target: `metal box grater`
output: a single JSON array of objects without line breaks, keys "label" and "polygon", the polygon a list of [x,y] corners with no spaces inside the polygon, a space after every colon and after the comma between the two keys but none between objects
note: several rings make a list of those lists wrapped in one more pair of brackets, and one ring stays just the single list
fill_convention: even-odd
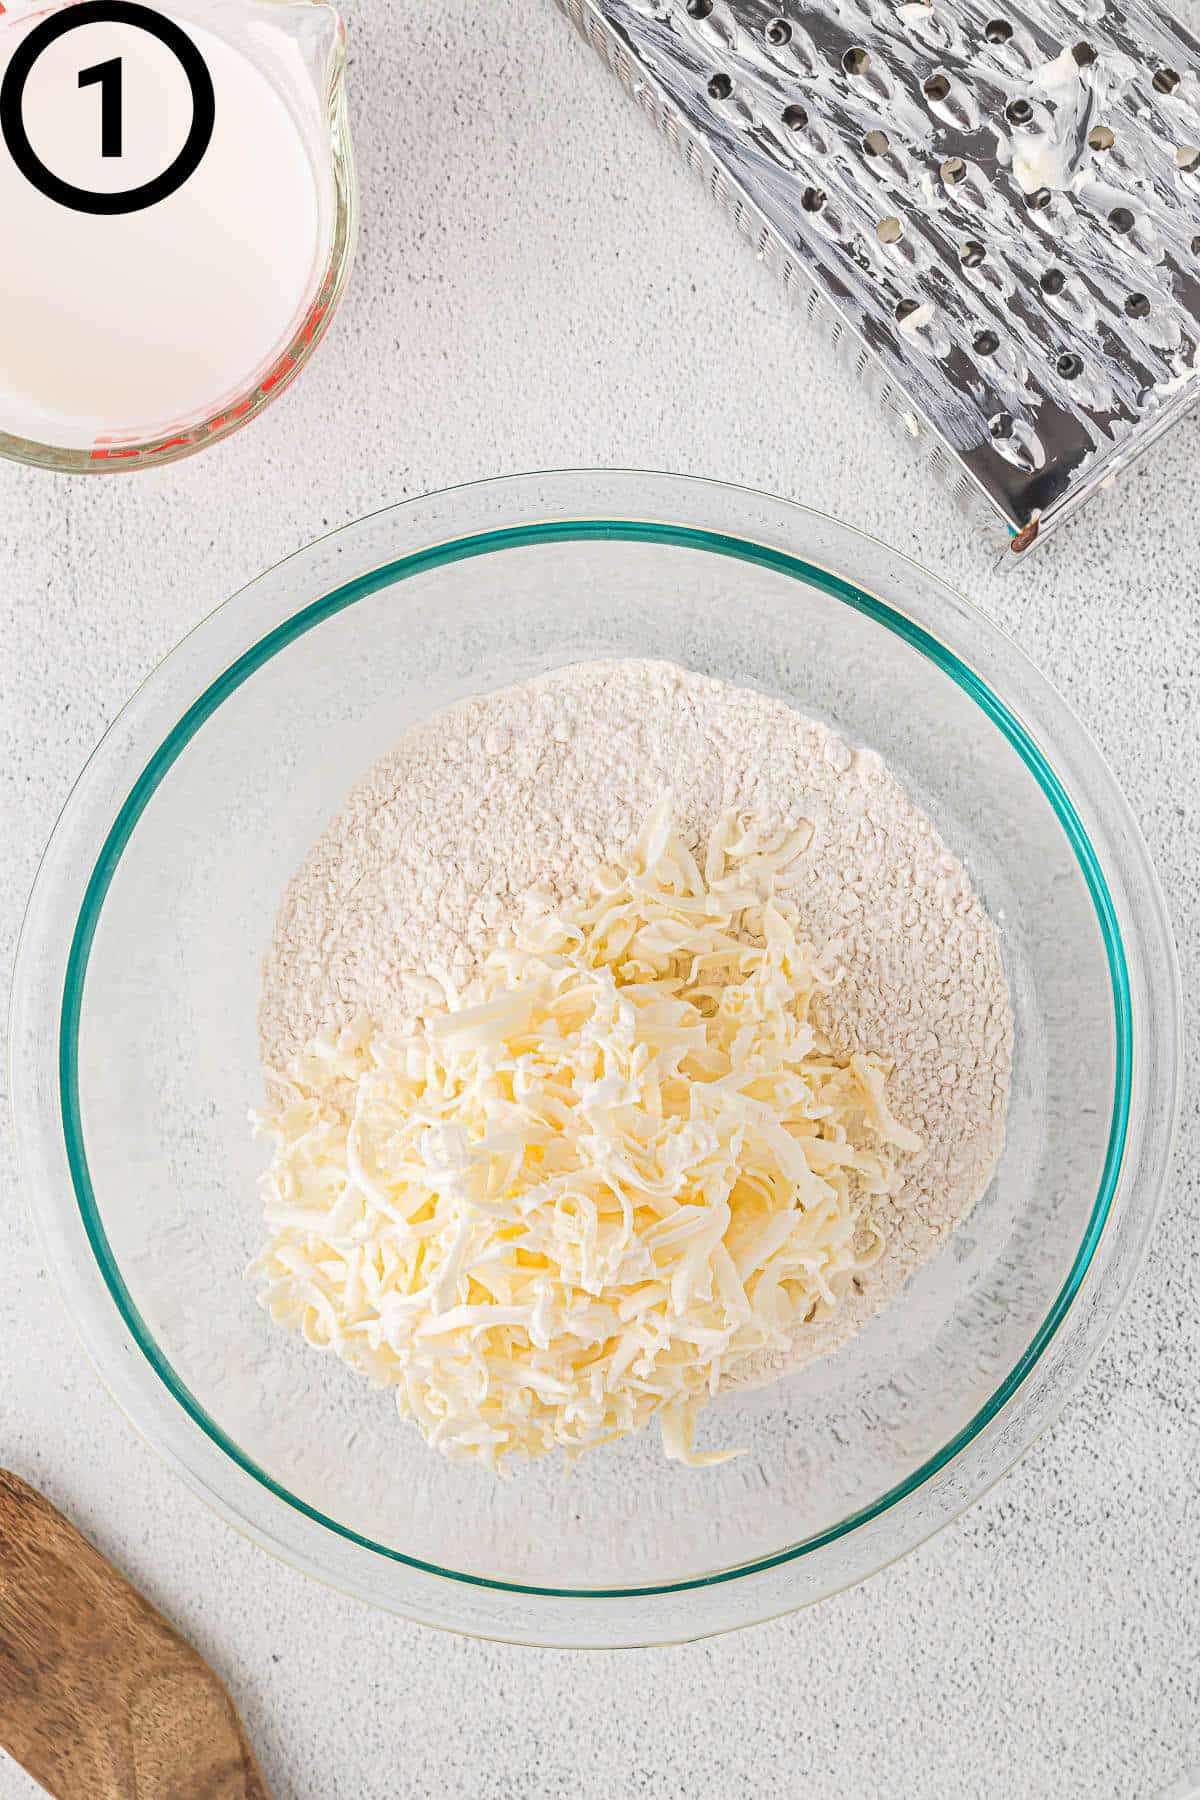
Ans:
[{"label": "metal box grater", "polygon": [[864,379],[878,402],[1012,563],[1120,472],[1200,397],[1200,42],[1148,0],[907,0],[557,0],[704,182]]}]

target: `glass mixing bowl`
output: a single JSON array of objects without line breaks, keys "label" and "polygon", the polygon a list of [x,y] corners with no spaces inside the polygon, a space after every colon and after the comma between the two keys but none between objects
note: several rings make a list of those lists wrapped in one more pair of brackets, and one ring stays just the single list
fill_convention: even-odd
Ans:
[{"label": "glass mixing bowl", "polygon": [[[559,1645],[629,1645],[699,1637],[826,1597],[907,1551],[968,1505],[1018,1458],[1082,1377],[1132,1279],[1163,1188],[1178,1097],[1178,975],[1163,901],[1129,808],[1080,724],[1009,640],[961,597],[897,553],[832,520],[758,493],[661,475],[602,471],[525,476],[434,495],[364,519],[273,568],[192,632],[135,696],[90,761],[64,811],[39,874],[22,941],[14,1010],[12,1088],[26,1179],[53,1268],[89,1350],[121,1405],[186,1480],[237,1526],[302,1568],[376,1604],[462,1632]],[[776,694],[882,755],[965,861],[1002,934],[1018,1029],[1006,1151],[988,1193],[946,1247],[846,1349],[775,1386],[714,1402],[712,1440],[747,1446],[739,1460],[698,1472],[664,1461],[654,1430],[565,1467],[550,1458],[505,1481],[444,1461],[396,1418],[390,1398],[269,1323],[242,1274],[261,1237],[255,1179],[267,1157],[245,1117],[261,1095],[255,1027],[260,966],[283,887],[353,783],[405,728],[455,699],[582,658],[656,656]]]}]

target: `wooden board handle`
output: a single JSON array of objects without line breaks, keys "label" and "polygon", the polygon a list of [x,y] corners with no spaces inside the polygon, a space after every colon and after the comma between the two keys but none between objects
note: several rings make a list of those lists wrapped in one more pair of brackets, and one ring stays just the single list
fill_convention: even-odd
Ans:
[{"label": "wooden board handle", "polygon": [[91,1544],[38,1492],[9,1472],[0,1470],[0,1744],[58,1800],[271,1800],[237,1713],[225,1689],[207,1663]]}]

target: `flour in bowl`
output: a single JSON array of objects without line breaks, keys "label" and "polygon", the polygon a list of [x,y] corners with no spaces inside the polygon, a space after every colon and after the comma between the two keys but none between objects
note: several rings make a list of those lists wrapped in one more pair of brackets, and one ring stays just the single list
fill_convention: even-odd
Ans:
[{"label": "flour in bowl", "polygon": [[358,784],[287,890],[266,966],[260,1023],[264,1064],[276,1079],[318,1037],[369,1019],[382,1034],[411,1032],[429,1004],[431,985],[461,993],[510,930],[539,909],[570,908],[671,795],[677,859],[701,867],[731,818],[752,820],[789,854],[772,879],[782,910],[831,979],[816,981],[806,1006],[822,1042],[842,1065],[887,1070],[887,1108],[898,1125],[896,1171],[862,1198],[853,1276],[833,1306],[798,1315],[785,1341],[738,1362],[721,1380],[731,1386],[770,1380],[842,1344],[897,1293],[983,1193],[1001,1150],[1012,1055],[1012,1015],[998,937],[962,867],[874,752],[854,748],[779,700],[656,661],[582,663],[452,707],[411,731]]}]

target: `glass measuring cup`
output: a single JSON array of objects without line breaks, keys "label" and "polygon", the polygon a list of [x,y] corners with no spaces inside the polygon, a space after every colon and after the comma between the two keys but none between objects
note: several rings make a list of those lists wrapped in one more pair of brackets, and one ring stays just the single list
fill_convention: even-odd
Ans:
[{"label": "glass measuring cup", "polygon": [[[357,228],[357,195],[344,85],[344,27],[336,10],[325,0],[169,0],[152,10],[207,48],[218,104],[212,152],[230,162],[229,110],[245,96],[263,105],[297,191],[303,190],[306,234],[313,250],[292,302],[290,292],[263,321],[245,311],[253,271],[263,277],[263,246],[244,233],[231,260],[214,269],[199,263],[168,213],[176,194],[127,218],[81,218],[22,186],[15,158],[1,171],[20,200],[42,208],[40,219],[59,234],[59,255],[70,252],[74,232],[102,265],[103,279],[61,283],[64,353],[56,368],[54,331],[37,313],[34,299],[9,289],[8,327],[19,335],[22,302],[34,326],[28,358],[17,337],[13,355],[22,380],[8,387],[0,370],[0,455],[31,465],[71,473],[114,472],[171,462],[224,438],[257,415],[303,368],[327,329],[350,271]],[[134,328],[125,331],[122,349],[139,380],[101,415],[92,386],[118,393],[120,377],[96,366],[113,354],[105,330],[128,295],[134,322],[147,250],[160,229],[164,240],[155,273],[167,302],[162,334],[188,364],[188,381],[157,391],[140,358]],[[22,42],[61,13],[77,19],[85,9],[37,0],[13,0],[0,11],[0,72],[12,65]],[[39,357],[67,396],[44,405],[27,370]],[[170,330],[170,296],[202,322],[198,331]],[[75,410],[70,393],[72,370],[89,401]],[[82,101],[100,109],[99,93]],[[36,74],[31,74],[24,93],[33,94]],[[46,61],[62,40],[41,53]]]}]

